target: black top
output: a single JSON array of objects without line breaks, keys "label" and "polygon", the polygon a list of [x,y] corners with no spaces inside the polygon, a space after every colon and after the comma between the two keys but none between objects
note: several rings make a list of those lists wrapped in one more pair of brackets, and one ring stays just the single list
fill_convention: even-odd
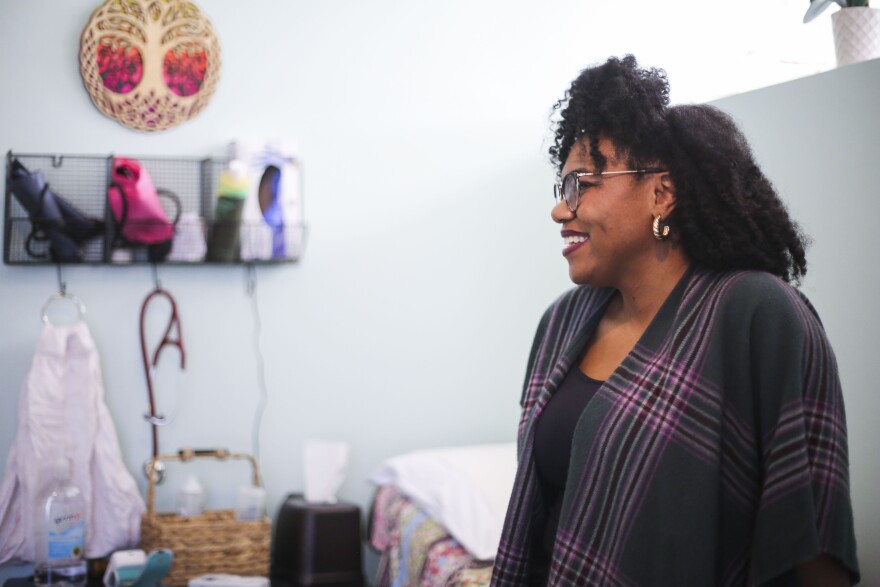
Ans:
[{"label": "black top", "polygon": [[535,434],[534,456],[536,468],[541,484],[548,515],[541,539],[543,553],[548,561],[552,550],[560,515],[564,490],[568,474],[572,440],[575,428],[582,412],[603,382],[591,378],[582,372],[576,365],[570,371],[541,413],[536,423]]}]

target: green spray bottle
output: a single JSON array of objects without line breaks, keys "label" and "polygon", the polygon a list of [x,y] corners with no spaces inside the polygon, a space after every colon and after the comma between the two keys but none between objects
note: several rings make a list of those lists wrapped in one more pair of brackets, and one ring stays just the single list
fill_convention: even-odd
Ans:
[{"label": "green spray bottle", "polygon": [[235,262],[239,256],[242,213],[250,185],[245,163],[239,160],[233,160],[221,174],[218,184],[218,195],[213,222],[211,227],[206,256],[206,260],[210,262]]}]

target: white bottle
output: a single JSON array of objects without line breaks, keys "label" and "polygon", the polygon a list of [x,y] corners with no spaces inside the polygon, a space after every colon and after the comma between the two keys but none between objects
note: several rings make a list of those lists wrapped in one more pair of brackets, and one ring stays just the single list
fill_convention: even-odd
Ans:
[{"label": "white bottle", "polygon": [[203,514],[204,497],[204,493],[201,485],[195,475],[190,475],[182,486],[178,498],[178,513],[182,516],[196,516]]},{"label": "white bottle", "polygon": [[81,586],[85,584],[86,574],[85,549],[86,529],[86,516],[85,501],[80,491],[71,481],[71,465],[67,458],[60,458],[51,464],[53,481],[49,491],[38,497],[35,521],[35,573],[34,577],[36,585],[50,585]]}]

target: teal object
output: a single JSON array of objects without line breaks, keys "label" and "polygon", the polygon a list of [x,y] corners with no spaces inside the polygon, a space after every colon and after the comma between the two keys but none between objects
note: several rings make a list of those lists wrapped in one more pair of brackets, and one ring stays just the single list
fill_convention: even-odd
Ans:
[{"label": "teal object", "polygon": [[132,585],[132,587],[158,587],[161,580],[165,578],[170,570],[173,562],[173,554],[171,550],[165,549],[158,549],[151,552],[148,556],[143,571],[137,579]]},{"label": "teal object", "polygon": [[117,570],[115,573],[114,585],[117,587],[131,587],[136,584],[140,577],[143,569],[138,567],[124,567]]}]

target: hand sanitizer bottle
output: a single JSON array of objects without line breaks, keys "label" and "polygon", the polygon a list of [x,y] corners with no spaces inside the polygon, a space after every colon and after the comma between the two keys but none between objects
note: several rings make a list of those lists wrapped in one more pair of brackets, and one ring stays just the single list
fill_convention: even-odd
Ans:
[{"label": "hand sanitizer bottle", "polygon": [[85,560],[86,518],[85,501],[80,491],[71,481],[71,467],[69,459],[61,458],[51,463],[53,482],[48,491],[38,498],[35,522],[35,584],[42,586],[84,586],[86,578],[86,564]]}]

